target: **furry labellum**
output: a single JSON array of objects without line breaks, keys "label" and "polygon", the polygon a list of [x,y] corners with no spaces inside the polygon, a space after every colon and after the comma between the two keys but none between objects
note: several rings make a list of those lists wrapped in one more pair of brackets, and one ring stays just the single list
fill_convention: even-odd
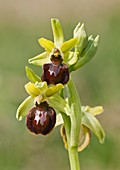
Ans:
[{"label": "furry labellum", "polygon": [[48,85],[52,84],[56,84],[60,83],[64,85],[65,84],[69,81],[69,69],[67,65],[62,63],[62,58],[59,54],[57,57],[54,55],[51,56],[51,62],[53,63],[44,64],[42,68],[43,69],[43,73],[41,79],[43,80],[41,81],[46,81]]},{"label": "furry labellum", "polygon": [[33,133],[35,134],[39,134],[46,135],[51,132],[55,125],[56,121],[56,114],[55,110],[51,107],[50,108],[48,104],[46,101],[41,103],[38,105],[37,103],[35,108],[34,106],[28,113],[26,119],[26,125],[29,130]]}]

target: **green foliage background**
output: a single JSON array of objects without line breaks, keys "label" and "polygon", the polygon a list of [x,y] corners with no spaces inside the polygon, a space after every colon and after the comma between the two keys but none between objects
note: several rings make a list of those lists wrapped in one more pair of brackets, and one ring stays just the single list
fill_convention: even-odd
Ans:
[{"label": "green foliage background", "polygon": [[[27,60],[32,57],[38,54],[43,50],[37,42],[37,39],[41,37],[52,39],[50,20],[53,17],[60,19],[65,35],[66,40],[72,37],[72,32],[74,28],[79,21],[84,22],[87,32],[94,35],[100,34],[100,44],[96,55],[90,63],[76,72],[72,74],[75,83],[80,95],[82,104],[85,105],[89,104],[90,106],[99,105],[103,105],[105,110],[103,114],[99,118],[106,132],[106,141],[104,145],[100,145],[95,137],[92,134],[92,140],[89,147],[83,152],[80,155],[81,164],[82,170],[120,170],[120,164],[119,160],[120,154],[120,112],[119,114],[120,106],[119,102],[120,100],[120,47],[120,12],[120,3],[118,0],[102,1],[81,1],[75,0],[74,2],[66,0],[67,1],[41,1],[36,0],[34,1],[14,1],[0,0],[0,80],[0,169],[3,170],[43,170],[47,169],[52,170],[69,170],[67,153],[64,149],[62,140],[59,133],[59,127],[54,130],[51,134],[45,137],[32,135],[26,129],[24,121],[18,122],[15,117],[17,106],[25,99],[27,95],[24,89],[24,84],[28,81],[25,75],[25,66],[28,65]],[[30,66],[41,76],[41,69],[34,66]]]}]

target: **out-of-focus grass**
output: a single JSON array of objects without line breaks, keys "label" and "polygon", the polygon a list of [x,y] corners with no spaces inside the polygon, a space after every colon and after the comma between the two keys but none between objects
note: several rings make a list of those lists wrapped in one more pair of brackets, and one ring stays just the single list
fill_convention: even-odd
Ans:
[{"label": "out-of-focus grass", "polygon": [[[61,168],[67,170],[69,169],[68,164],[67,152],[64,150],[62,140],[60,137],[58,128],[53,131],[52,134],[47,137],[36,136],[29,134],[24,125],[24,119],[22,122],[18,122],[15,118],[15,113],[17,108],[20,103],[27,95],[23,87],[28,80],[25,76],[24,68],[27,63],[28,58],[35,56],[42,51],[37,42],[37,40],[40,36],[51,38],[50,29],[47,30],[45,25],[39,25],[28,27],[12,25],[2,25],[0,28],[0,169],[5,170],[28,170],[38,169],[42,170],[49,169],[55,169],[60,170]],[[97,29],[96,25],[96,34],[100,32],[101,39],[99,48],[95,58],[90,63],[73,75],[74,80],[81,97],[82,104],[96,105],[101,104],[105,106],[105,114],[101,115],[100,119],[106,130],[107,137],[104,145],[99,144],[95,137],[93,137],[91,144],[80,156],[82,169],[85,170],[89,169],[96,170],[104,170],[102,169],[111,170],[120,170],[120,164],[118,159],[120,156],[119,152],[120,148],[119,142],[120,144],[119,129],[120,129],[119,120],[120,120],[118,111],[119,109],[119,101],[120,97],[119,93],[120,81],[120,69],[119,65],[120,61],[120,52],[119,48],[120,44],[119,34],[120,26],[120,15],[109,18],[108,23],[103,26],[102,30]],[[73,36],[66,30],[70,25],[64,25],[65,33],[67,33],[67,37]],[[41,73],[41,69],[31,66],[40,76]]]}]

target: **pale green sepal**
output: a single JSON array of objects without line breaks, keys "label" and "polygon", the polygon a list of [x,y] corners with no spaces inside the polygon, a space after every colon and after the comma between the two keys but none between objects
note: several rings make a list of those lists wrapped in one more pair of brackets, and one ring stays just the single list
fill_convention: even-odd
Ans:
[{"label": "pale green sepal", "polygon": [[16,117],[20,122],[27,114],[32,107],[34,107],[34,98],[30,96],[24,100],[18,108],[17,110]]},{"label": "pale green sepal", "polygon": [[105,137],[105,133],[101,125],[97,119],[90,113],[86,112],[83,112],[82,120],[82,124],[89,128],[97,137],[98,138],[100,143],[104,143]]},{"label": "pale green sepal", "polygon": [[75,51],[79,52],[79,56],[85,47],[87,43],[87,36],[84,26],[84,24],[81,25],[79,22],[74,31],[74,36],[76,39],[77,37],[79,41],[78,42],[76,46],[75,47]]},{"label": "pale green sepal", "polygon": [[78,52],[70,52],[66,53],[64,57],[64,61],[63,62],[69,66],[70,66],[76,63],[78,59]]},{"label": "pale green sepal", "polygon": [[95,116],[101,114],[104,110],[102,106],[91,107],[89,106],[82,106],[82,111],[84,112],[88,112],[93,115]]},{"label": "pale green sepal", "polygon": [[51,19],[51,22],[54,39],[54,42],[56,46],[57,47],[61,47],[59,46],[63,43],[64,39],[63,32],[62,28],[58,19],[53,19],[55,18]]},{"label": "pale green sepal", "polygon": [[44,48],[46,48],[44,49],[48,52],[51,52],[54,47],[55,49],[55,46],[53,42],[44,38],[40,38],[38,41],[40,45]]},{"label": "pale green sepal", "polygon": [[59,112],[59,114],[57,114],[56,118],[56,122],[55,127],[60,125],[64,123],[63,120],[62,116]]},{"label": "pale green sepal", "polygon": [[78,38],[73,38],[69,40],[64,42],[61,46],[60,49],[62,52],[63,54],[64,52],[64,54],[68,52],[74,47],[75,47],[75,46],[78,42]]},{"label": "pale green sepal", "polygon": [[26,74],[29,79],[30,81],[31,79],[31,82],[35,83],[36,81],[40,82],[41,80],[41,78],[35,74],[33,70],[27,66],[25,67],[26,71]]},{"label": "pale green sepal", "polygon": [[48,88],[49,89],[45,92],[45,96],[48,97],[52,96],[53,95],[59,91],[60,90],[64,88],[64,85],[63,85],[59,83],[60,84],[54,85],[52,86]]},{"label": "pale green sepal", "polygon": [[32,64],[39,66],[41,66],[46,63],[50,63],[51,61],[50,60],[49,53],[47,52],[43,52],[45,53],[42,53],[28,60],[29,63]]},{"label": "pale green sepal", "polygon": [[66,107],[67,103],[63,98],[56,94],[52,96],[47,98],[48,102],[50,105],[50,106],[54,108],[60,112],[66,113],[67,115],[66,111]]},{"label": "pale green sepal", "polygon": [[41,94],[41,90],[39,88],[35,87],[35,84],[34,84],[30,82],[26,84],[25,87],[25,88],[27,92],[30,96],[35,97]]}]

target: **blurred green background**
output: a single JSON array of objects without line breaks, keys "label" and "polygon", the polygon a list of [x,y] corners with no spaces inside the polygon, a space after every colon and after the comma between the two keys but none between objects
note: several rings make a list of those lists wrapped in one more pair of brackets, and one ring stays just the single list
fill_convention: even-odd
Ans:
[{"label": "blurred green background", "polygon": [[[75,83],[80,95],[82,104],[91,106],[100,105],[104,105],[104,114],[100,115],[99,119],[105,129],[106,135],[106,144],[100,145],[97,139],[92,134],[92,140],[88,148],[80,154],[80,158],[82,170],[120,170],[120,164],[120,113],[119,114],[120,107],[120,56],[120,0],[100,0],[96,1],[94,0],[88,1],[84,0],[64,1],[53,0],[49,1],[45,0],[23,0],[19,1],[15,0],[0,0],[0,170],[47,170],[69,170],[69,167],[67,153],[63,146],[63,143],[59,131],[59,127],[54,130],[51,134],[45,137],[31,135],[26,129],[24,121],[18,122],[15,117],[17,107],[25,99],[27,95],[24,89],[24,84],[28,82],[28,80],[25,75],[25,66],[28,65],[27,60],[32,57],[38,54],[43,50],[39,45],[37,41],[41,36],[53,40],[50,23],[50,19],[54,17],[60,19],[64,32],[66,40],[72,37],[72,32],[74,28],[79,21],[84,22],[88,35],[93,34],[95,37],[98,33],[100,36],[100,44],[96,55],[91,62],[72,75]],[[41,69],[34,66],[30,66],[36,71],[38,75],[41,75]]]}]

